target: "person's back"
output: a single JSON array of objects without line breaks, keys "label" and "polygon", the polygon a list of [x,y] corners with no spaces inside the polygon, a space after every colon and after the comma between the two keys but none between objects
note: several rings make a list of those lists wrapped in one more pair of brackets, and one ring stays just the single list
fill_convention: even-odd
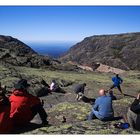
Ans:
[{"label": "person's back", "polygon": [[116,76],[112,78],[113,84],[110,88],[110,90],[111,90],[116,87],[117,87],[120,92],[124,97],[125,95],[122,91],[121,86],[120,86],[123,82],[122,77],[121,79],[117,73]]},{"label": "person's back", "polygon": [[112,78],[112,80],[115,86],[119,86],[122,82],[122,79],[120,77],[116,77],[116,76]]},{"label": "person's back", "polygon": [[50,86],[50,90],[55,92],[56,91],[60,88],[58,84],[55,80],[52,80],[52,82]]},{"label": "person's back", "polygon": [[52,82],[50,86],[50,90],[53,91],[54,89],[54,85],[56,84]]},{"label": "person's back", "polygon": [[79,100],[81,100],[82,96],[83,98],[85,87],[86,87],[86,83],[81,84],[77,85],[74,89],[74,91],[77,95],[76,98],[77,102]]},{"label": "person's back", "polygon": [[85,88],[84,84],[80,84],[78,85],[74,88],[74,92],[77,93],[82,92],[83,93],[84,92],[84,88]]},{"label": "person's back", "polygon": [[27,92],[27,88],[30,86],[27,82],[27,80],[23,79],[22,79],[15,85],[15,89],[12,93],[12,94],[9,99],[10,99],[11,105],[10,117],[15,125],[25,125],[30,122],[37,113],[39,113],[40,117],[42,121],[42,124],[48,124],[47,117],[47,115],[39,98],[32,95]]},{"label": "person's back", "polygon": [[99,96],[95,101],[95,104],[93,105],[92,110],[87,118],[88,121],[89,119],[89,121],[93,119],[98,118],[98,119],[103,121],[112,120],[114,116],[114,113],[112,104],[112,100],[111,96],[107,96],[105,92],[107,92],[103,89],[101,89],[100,91],[99,89],[99,94],[100,98]]},{"label": "person's back", "polygon": [[13,120],[15,123],[16,124],[22,124],[27,123],[33,118],[32,114],[31,109],[35,104],[39,104],[40,102],[40,100],[36,97],[33,96],[33,95],[26,93],[24,92],[26,91],[18,90],[14,90],[12,94],[9,99],[10,99],[11,105],[11,111],[10,116]]},{"label": "person's back", "polygon": [[96,110],[100,113],[99,114],[102,118],[106,118],[111,117],[114,115],[113,111],[112,102],[112,98],[109,96],[105,96],[107,95],[99,97],[98,97],[95,102],[94,110]]}]

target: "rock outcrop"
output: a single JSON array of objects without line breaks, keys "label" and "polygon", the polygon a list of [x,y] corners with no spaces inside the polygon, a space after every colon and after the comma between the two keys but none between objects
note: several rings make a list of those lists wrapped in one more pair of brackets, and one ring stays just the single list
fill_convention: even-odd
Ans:
[{"label": "rock outcrop", "polygon": [[36,67],[46,66],[51,65],[52,61],[53,62],[49,57],[45,56],[38,55],[35,51],[25,44],[17,39],[13,38],[9,36],[2,36],[1,34],[0,39],[0,61],[4,62],[2,63],[7,63],[12,65],[19,66]]},{"label": "rock outcrop", "polygon": [[9,65],[14,66],[21,66],[37,68],[47,68],[53,70],[76,71],[80,70],[79,69],[76,65],[74,65],[67,63],[62,63],[58,60],[57,59],[51,58],[48,56],[46,56],[40,55],[31,48],[22,42],[17,39],[13,38],[14,37],[0,35],[0,63],[9,67]]},{"label": "rock outcrop", "polygon": [[75,62],[81,65],[86,65],[91,66],[95,64],[96,63],[100,63],[113,67],[125,70],[130,70],[128,69],[135,70],[140,70],[140,33],[127,33],[125,34],[105,35],[98,35],[85,38],[84,40],[78,43],[72,47],[70,49],[65,55],[60,58],[61,60],[66,61],[70,61]]}]

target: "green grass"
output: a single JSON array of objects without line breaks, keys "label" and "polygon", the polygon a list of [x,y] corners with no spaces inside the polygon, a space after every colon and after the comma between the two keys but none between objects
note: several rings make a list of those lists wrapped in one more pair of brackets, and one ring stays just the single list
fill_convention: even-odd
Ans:
[{"label": "green grass", "polygon": [[[88,89],[90,89],[90,94],[91,92],[95,92],[97,93],[100,88],[108,89],[112,84],[111,78],[113,75],[111,74],[95,72],[86,72],[80,73],[76,72],[60,71],[54,71],[42,69],[29,68],[23,67],[18,67],[18,71],[19,69],[20,73],[25,74],[31,76],[37,76],[42,78],[48,82],[49,83],[50,83],[52,79],[57,79],[58,81],[62,79],[68,81],[70,81],[78,83],[86,82],[88,86]],[[137,78],[139,74],[140,76],[140,72],[136,71],[131,71],[127,72],[123,73],[125,74],[121,74],[122,78],[123,78],[124,82],[122,85],[122,88],[126,94],[137,94],[137,93],[140,89],[139,84],[140,86],[140,80]],[[117,92],[119,91],[115,89],[115,92]]]},{"label": "green grass", "polygon": [[[101,88],[108,89],[112,84],[111,78],[113,75],[109,73],[110,74],[105,73],[93,72],[83,72],[83,73],[63,71],[54,71],[45,69],[41,69],[22,67],[16,67],[20,74],[23,74],[27,76],[39,77],[45,80],[50,84],[52,79],[61,80],[72,81],[70,82],[81,83],[86,82],[87,84],[88,91],[90,96],[97,94],[99,89]],[[122,83],[122,88],[126,94],[137,94],[137,93],[140,89],[139,84],[140,86],[140,79],[137,78],[140,76],[140,72],[138,71],[128,71],[121,75],[124,81],[123,85]],[[6,78],[1,81],[5,83],[7,82],[5,81],[13,81],[17,79],[14,77],[6,77]],[[8,68],[6,68],[0,65],[0,72],[2,73],[6,73],[8,70]],[[115,93],[118,93],[118,90],[114,89]]]},{"label": "green grass", "polygon": [[12,82],[16,80],[18,80],[18,78],[14,77],[9,77],[11,76],[7,77],[6,78],[1,80],[2,83]]},{"label": "green grass", "polygon": [[61,79],[75,81],[84,81],[82,80],[90,82],[94,81],[101,82],[105,83],[110,81],[110,79],[107,75],[95,72],[96,73],[87,73],[89,72],[85,73],[70,72],[62,71],[55,71],[45,70],[39,69],[27,68],[23,67],[25,68],[20,69],[22,68],[19,68],[22,74],[23,72],[23,74],[26,73],[28,75],[34,75],[39,76],[45,79],[53,79],[53,78],[57,79]]},{"label": "green grass", "polygon": [[[93,121],[91,124],[82,120],[88,115],[91,110],[91,106],[88,104],[82,103],[73,103],[65,101],[54,106],[49,110],[47,110],[50,118],[51,115],[51,119],[55,119],[53,121],[59,122],[62,124],[59,126],[55,125],[48,128],[46,127],[29,132],[31,135],[31,133],[36,134],[53,134],[74,133],[81,133],[80,128],[81,130],[81,124],[77,124],[79,125],[78,127],[76,123],[82,123],[82,126],[87,128],[82,128],[85,132],[82,133],[89,134],[113,134],[118,132],[114,129],[108,129],[107,125],[105,125],[103,123],[97,120]],[[71,81],[77,83],[87,82],[86,96],[89,97],[94,97],[94,98],[98,96],[98,90],[101,88],[105,88],[105,89],[109,88],[112,84],[111,78],[113,75],[109,73],[110,74],[95,72],[86,72],[80,73],[76,72],[60,71],[53,71],[45,69],[39,69],[23,67],[16,67],[20,74],[24,74],[24,75],[38,78],[42,78],[48,82],[49,85],[52,79]],[[136,95],[138,90],[140,89],[140,80],[138,77],[140,76],[140,72],[136,71],[130,71],[120,75],[123,78],[124,82],[122,86],[123,91],[127,94],[134,95]],[[115,89],[115,95],[120,98],[118,98],[118,100],[113,102],[115,109],[115,114],[127,113],[126,112],[128,106],[132,103],[133,99],[134,98],[127,97],[123,98],[117,93],[119,93],[117,89]],[[9,76],[8,76],[1,80],[2,84],[13,83],[13,81],[18,80],[18,78]],[[63,124],[61,123],[63,115],[70,120],[72,120],[72,124]],[[2,73],[6,73],[9,71],[6,67],[0,66],[0,72]],[[126,130],[119,133],[120,134],[127,134],[131,133]],[[72,91],[71,87],[74,85],[71,86],[66,88],[67,90],[68,88],[70,92]]]},{"label": "green grass", "polygon": [[0,66],[0,72],[2,72],[8,70],[8,69],[1,65]]},{"label": "green grass", "polygon": [[[72,79],[73,81],[76,80],[82,80],[84,79],[88,81],[93,81],[102,82],[106,83],[104,82],[110,82],[112,74],[101,73],[97,72],[88,72],[80,73],[76,72],[60,71],[54,71],[42,69],[29,68],[25,67],[18,67],[18,68],[21,72],[21,73],[25,74],[24,73],[28,75],[34,75],[46,78],[48,77],[49,78],[61,78],[67,80]],[[136,78],[138,77],[136,76],[140,75],[140,72],[136,71],[137,72],[133,71],[129,71],[131,72],[125,72],[125,74],[124,74],[126,77],[123,76],[123,73],[122,76],[124,77],[125,83],[133,83],[131,82],[135,80],[136,85],[138,83],[139,85],[140,81],[140,80]]]}]

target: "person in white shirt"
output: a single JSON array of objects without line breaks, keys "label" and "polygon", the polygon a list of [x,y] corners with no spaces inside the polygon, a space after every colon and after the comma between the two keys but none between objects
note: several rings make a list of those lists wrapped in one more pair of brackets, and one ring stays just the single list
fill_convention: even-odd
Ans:
[{"label": "person in white shirt", "polygon": [[62,89],[60,88],[58,84],[55,80],[52,80],[52,82],[50,86],[51,93],[52,92],[56,92],[63,93],[67,93]]},{"label": "person in white shirt", "polygon": [[58,88],[58,85],[55,80],[52,80],[52,82],[50,86],[50,90],[53,91],[57,90],[56,89],[56,85]]}]

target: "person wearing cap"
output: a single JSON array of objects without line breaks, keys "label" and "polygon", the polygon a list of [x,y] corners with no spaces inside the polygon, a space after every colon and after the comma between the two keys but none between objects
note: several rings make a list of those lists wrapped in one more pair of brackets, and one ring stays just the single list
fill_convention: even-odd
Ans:
[{"label": "person wearing cap", "polygon": [[7,134],[12,133],[13,128],[11,119],[10,118],[10,104],[9,99],[5,96],[4,91],[4,90],[1,85],[1,82],[0,84],[0,134]]},{"label": "person wearing cap", "polygon": [[119,74],[115,74],[117,75],[112,78],[113,84],[110,88],[111,89],[115,88],[116,86],[120,92],[124,97],[126,95],[124,94],[123,93],[120,85],[124,82],[123,81],[121,77],[119,77]]},{"label": "person wearing cap", "polygon": [[30,85],[30,84],[27,83],[27,80],[23,79],[21,79],[15,86],[15,88],[10,97],[9,97],[11,105],[10,117],[12,120],[14,125],[18,126],[25,125],[31,121],[37,113],[38,113],[42,121],[42,124],[47,125],[48,123],[47,119],[47,115],[39,98],[34,96],[30,94],[29,94],[27,90]]},{"label": "person wearing cap", "polygon": [[112,120],[114,116],[114,112],[112,104],[112,99],[110,95],[107,96],[104,89],[101,89],[99,92],[99,96],[101,96],[97,98],[94,105],[93,106],[92,110],[90,114],[87,118],[88,121],[89,119],[89,121],[93,119],[98,118],[100,120],[104,121],[108,120]]},{"label": "person wearing cap", "polygon": [[77,101],[81,99],[83,97],[86,85],[86,83],[82,83],[84,84],[80,84],[75,87],[74,91],[77,95],[76,98]]}]

